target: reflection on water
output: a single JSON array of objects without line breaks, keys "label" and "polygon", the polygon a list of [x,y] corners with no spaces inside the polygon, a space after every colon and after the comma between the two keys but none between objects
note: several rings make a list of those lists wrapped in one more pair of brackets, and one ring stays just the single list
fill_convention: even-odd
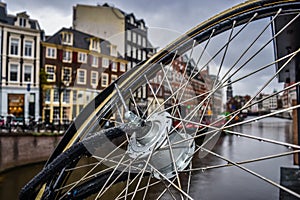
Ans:
[{"label": "reflection on water", "polygon": [[31,179],[43,168],[43,164],[41,163],[39,164],[34,164],[22,167],[16,168],[5,173],[0,174],[0,199],[3,200],[11,200],[18,199],[18,194],[21,188]]},{"label": "reflection on water", "polygon": [[[203,173],[198,173],[193,183],[194,187],[192,189],[193,193],[193,197],[201,197],[201,199],[278,199],[279,195],[279,190],[275,187],[236,167],[230,167],[226,168],[208,170]],[[226,135],[221,137],[217,146],[215,146],[214,151],[233,161],[239,161],[285,152],[289,149],[288,148],[268,143],[236,136]],[[261,121],[235,128],[235,131],[258,136],[284,142],[292,142],[292,121],[274,118],[269,118]],[[276,182],[280,182],[280,166],[291,166],[293,163],[293,156],[286,156],[284,157],[242,165]],[[225,164],[225,162],[213,156],[210,155],[200,161],[202,166],[217,164]]]},{"label": "reflection on water", "polygon": [[[191,194],[193,198],[198,199],[278,199],[279,195],[279,190],[275,187],[236,167],[229,167],[203,171],[195,173],[192,181]],[[223,135],[219,140],[213,151],[218,153],[233,161],[240,161],[279,153],[286,152],[288,148],[268,143],[230,135]],[[274,118],[269,118],[258,122],[254,122],[250,124],[237,127],[233,130],[240,132],[285,142],[292,142],[292,121]],[[42,168],[43,164],[38,164],[15,169],[0,175],[0,199],[16,199],[20,188]],[[280,176],[280,166],[291,166],[293,163],[293,156],[286,156],[279,158],[242,165],[276,182],[279,182]],[[208,155],[202,159],[193,161],[195,165],[204,166],[220,164],[225,164],[225,162],[211,155]],[[154,194],[159,187],[151,189]],[[148,198],[153,195],[149,194]],[[163,198],[168,200],[168,197]]]}]

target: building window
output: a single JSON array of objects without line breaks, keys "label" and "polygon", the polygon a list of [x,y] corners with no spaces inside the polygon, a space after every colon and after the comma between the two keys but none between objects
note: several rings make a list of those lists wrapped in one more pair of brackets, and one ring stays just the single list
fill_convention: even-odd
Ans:
[{"label": "building window", "polygon": [[132,47],[132,58],[136,59],[136,48],[134,47]]},{"label": "building window", "polygon": [[73,104],[76,104],[77,102],[77,91],[75,89],[73,92]]},{"label": "building window", "polygon": [[80,84],[86,84],[86,70],[82,69],[78,69],[77,75],[78,75],[77,83]]},{"label": "building window", "polygon": [[132,63],[130,61],[127,65],[128,70],[130,70],[132,67]]},{"label": "building window", "polygon": [[19,18],[19,26],[24,27],[26,27],[26,19],[24,18]]},{"label": "building window", "polygon": [[69,33],[66,32],[62,33],[62,44],[72,45],[72,38],[73,40],[72,35],[73,37],[72,33]]},{"label": "building window", "polygon": [[59,102],[59,94],[58,89],[54,89],[53,100],[53,102]]},{"label": "building window", "polygon": [[56,59],[56,48],[48,47],[46,47],[46,58],[49,58]]},{"label": "building window", "polygon": [[70,83],[71,81],[71,73],[72,69],[69,67],[63,67],[62,74],[62,78],[61,78],[63,82],[65,82]]},{"label": "building window", "polygon": [[98,67],[98,57],[96,56],[92,56],[92,66],[94,67]]},{"label": "building window", "polygon": [[47,65],[45,66],[46,70],[45,69],[47,76],[47,81],[52,82],[56,81],[56,75],[55,77],[56,67],[52,65]]},{"label": "building window", "polygon": [[130,23],[133,24],[134,24],[134,19],[131,15],[130,19]]},{"label": "building window", "polygon": [[139,48],[137,51],[138,56],[137,54],[137,59],[140,60],[142,60],[142,52]]},{"label": "building window", "polygon": [[97,86],[98,80],[98,72],[94,71],[91,71],[91,85],[93,86]]},{"label": "building window", "polygon": [[137,41],[138,45],[141,45],[142,43],[141,39],[141,35],[137,35]]},{"label": "building window", "polygon": [[9,77],[10,75],[9,79],[11,82],[15,82],[19,81],[19,76],[18,71],[19,71],[18,67],[19,68],[18,64],[10,64],[9,71]]},{"label": "building window", "polygon": [[120,70],[121,72],[125,72],[126,71],[126,67],[124,63],[120,63]]},{"label": "building window", "polygon": [[53,110],[53,120],[58,120],[60,117],[60,113],[59,115],[60,111],[60,108],[58,107],[54,107]]},{"label": "building window", "polygon": [[131,46],[129,45],[127,45],[127,53],[126,51],[127,55],[127,56],[131,57]]},{"label": "building window", "polygon": [[99,40],[98,40],[94,38],[95,39],[91,39],[91,42],[90,49],[94,51],[99,51],[100,49]]},{"label": "building window", "polygon": [[46,102],[50,102],[50,89],[46,89],[45,94],[45,100]]},{"label": "building window", "polygon": [[32,57],[33,56],[32,53],[33,42],[29,40],[25,40],[24,49],[24,56],[28,57]]},{"label": "building window", "polygon": [[63,62],[69,62],[70,63],[72,59],[72,55],[71,57],[72,53],[71,51],[63,51]]},{"label": "building window", "polygon": [[19,55],[19,39],[15,38],[11,38],[10,43],[10,55]]},{"label": "building window", "polygon": [[69,108],[65,107],[63,107],[63,119],[61,120],[68,121],[69,117]]},{"label": "building window", "polygon": [[77,105],[73,105],[72,108],[72,117],[73,119],[76,118],[77,114]]},{"label": "building window", "polygon": [[24,68],[24,72],[23,70],[24,74],[23,78],[24,82],[32,82],[32,78],[33,70],[32,71],[33,67],[30,65],[25,65]]},{"label": "building window", "polygon": [[107,68],[109,67],[109,59],[105,58],[102,58],[102,67]]},{"label": "building window", "polygon": [[147,47],[146,40],[146,38],[144,36],[142,39],[142,45],[143,47]]},{"label": "building window", "polygon": [[142,51],[142,60],[146,60],[146,53],[147,55],[146,51]]},{"label": "building window", "polygon": [[[147,90],[147,86],[145,85],[142,86],[143,91],[142,94],[143,92],[142,97],[143,99],[147,98],[146,92]],[[161,90],[161,89],[160,88],[160,90]]]},{"label": "building window", "polygon": [[137,34],[134,32],[132,32],[132,42],[135,43],[136,43],[137,39]]},{"label": "building window", "polygon": [[65,90],[63,93],[63,102],[68,103],[70,103],[70,90]]},{"label": "building window", "polygon": [[79,52],[78,55],[78,62],[85,63],[86,63],[87,59],[87,54],[82,52]]},{"label": "building window", "polygon": [[112,83],[117,80],[118,76],[116,75],[111,75],[111,83]]},{"label": "building window", "polygon": [[118,57],[117,46],[115,45],[111,45],[110,52],[111,50],[110,54],[111,56]]},{"label": "building window", "polygon": [[127,40],[130,41],[131,41],[131,31],[129,29],[127,32],[126,30],[127,36]]},{"label": "building window", "polygon": [[116,62],[112,62],[111,70],[114,72],[117,72],[118,71],[117,67],[117,63]]},{"label": "building window", "polygon": [[79,104],[83,104],[84,92],[82,91],[78,91],[78,96],[77,103]]},{"label": "building window", "polygon": [[106,73],[102,73],[101,76],[101,86],[103,87],[107,87],[108,85],[108,74]]}]

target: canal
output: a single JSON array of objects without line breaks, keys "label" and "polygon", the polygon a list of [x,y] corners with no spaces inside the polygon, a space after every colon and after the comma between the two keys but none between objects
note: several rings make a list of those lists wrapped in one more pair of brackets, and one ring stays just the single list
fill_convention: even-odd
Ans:
[{"label": "canal", "polygon": [[[279,189],[235,167],[222,168],[207,170],[195,174],[192,183],[193,187],[191,189],[192,197],[196,199],[232,199],[279,199]],[[212,151],[214,151],[234,161],[240,161],[284,152],[288,151],[288,148],[268,143],[236,136],[229,135],[225,135],[220,137],[219,141]],[[283,119],[273,118],[267,118],[267,119],[238,127],[236,127],[237,131],[245,133],[255,133],[255,135],[284,142],[292,142],[292,121]],[[43,166],[43,164],[35,164],[14,169],[0,175],[0,199],[17,199],[20,188],[38,172]],[[293,156],[287,156],[279,158],[242,165],[276,182],[280,182],[280,167],[289,167],[293,165]],[[225,164],[223,161],[211,155],[208,155],[200,161],[202,166],[210,165]]]}]

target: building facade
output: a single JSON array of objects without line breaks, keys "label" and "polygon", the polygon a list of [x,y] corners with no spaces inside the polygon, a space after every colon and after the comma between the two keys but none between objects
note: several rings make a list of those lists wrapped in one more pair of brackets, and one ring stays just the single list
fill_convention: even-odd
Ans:
[{"label": "building facade", "polygon": [[24,12],[18,13],[14,15],[7,14],[6,4],[1,2],[0,5],[0,56],[0,115],[4,115],[12,114],[22,120],[27,120],[31,116],[37,118],[39,117],[39,102],[40,104],[39,95],[39,87],[40,57],[40,43],[43,33],[37,20],[31,19],[29,15]]},{"label": "building facade", "polygon": [[[148,29],[143,19],[137,19],[132,13],[128,14],[121,10],[104,3],[103,5],[92,6],[88,5],[76,5],[73,9],[73,28],[77,30],[91,34],[104,39],[117,46],[118,52],[128,61],[127,70],[129,70],[152,55],[156,50],[153,48],[148,39]],[[143,109],[146,109],[147,105],[146,103],[148,95],[146,85],[144,85],[134,93],[138,106]]]},{"label": "building facade", "polygon": [[70,121],[75,118],[84,107],[87,104],[106,87],[113,82],[122,74],[126,71],[127,61],[120,57],[115,46],[109,42],[98,37],[69,28],[63,28],[59,31],[42,42],[43,61],[42,65],[46,76],[46,80],[42,87],[43,89],[43,119],[47,122],[53,123],[57,118],[62,123],[65,121]]},{"label": "building facade", "polygon": [[[204,79],[201,74],[196,72],[196,64],[193,59],[189,60],[187,56],[183,55],[173,60],[173,62],[164,69],[166,70],[160,70],[153,79],[149,80],[150,84],[148,91],[149,112],[155,110],[158,104],[162,104],[164,101],[166,107],[170,107],[173,109],[167,110],[178,117],[184,117],[188,115],[192,112],[194,117],[199,117],[204,114],[208,111],[203,109],[207,103],[205,100],[207,90],[207,86]],[[199,104],[203,105],[201,109],[196,108]],[[154,97],[153,93],[157,95]],[[186,84],[188,80],[189,84]],[[179,106],[173,106],[177,104]],[[199,110],[196,113],[195,110]],[[189,78],[194,77],[191,79]]]}]

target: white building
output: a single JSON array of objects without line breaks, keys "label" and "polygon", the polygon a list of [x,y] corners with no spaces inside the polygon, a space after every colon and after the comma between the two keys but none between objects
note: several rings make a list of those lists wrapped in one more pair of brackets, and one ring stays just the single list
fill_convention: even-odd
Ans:
[{"label": "white building", "polygon": [[30,116],[39,117],[39,82],[40,60],[40,48],[41,34],[42,32],[39,26],[38,21],[30,19],[26,12],[17,13],[16,16],[7,14],[7,9],[5,3],[0,2],[0,55],[0,103],[0,115],[13,114],[21,119],[26,119]]},{"label": "white building", "polygon": [[[94,6],[88,5],[80,5],[80,4],[73,7],[73,28],[80,31],[91,34],[109,41],[109,42],[117,47],[117,51],[128,61],[126,70],[128,70],[145,60],[156,51],[152,46],[148,40],[148,29],[143,19],[137,19],[133,13],[126,13],[123,11],[107,4]],[[146,108],[145,102],[147,102],[147,90],[146,85],[144,85],[135,92],[136,101],[140,108]]]}]

